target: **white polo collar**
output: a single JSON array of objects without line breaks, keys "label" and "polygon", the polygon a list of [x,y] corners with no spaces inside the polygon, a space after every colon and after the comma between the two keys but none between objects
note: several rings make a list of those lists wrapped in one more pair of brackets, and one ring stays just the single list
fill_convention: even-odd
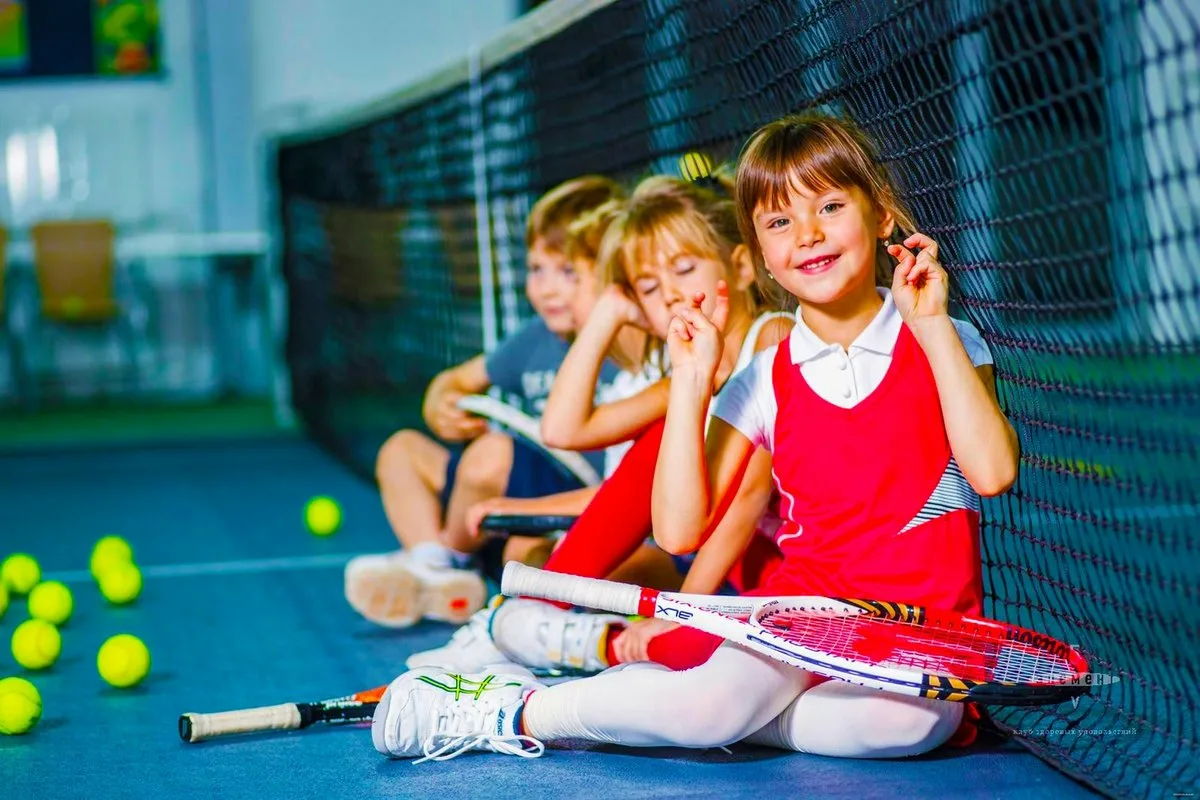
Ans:
[{"label": "white polo collar", "polygon": [[[892,355],[903,322],[888,288],[877,287],[877,291],[883,301],[883,305],[867,327],[851,344],[850,351],[863,350],[886,356]],[[824,342],[806,325],[799,308],[795,311],[796,323],[789,336],[791,363],[799,365],[840,349],[838,345]]]}]

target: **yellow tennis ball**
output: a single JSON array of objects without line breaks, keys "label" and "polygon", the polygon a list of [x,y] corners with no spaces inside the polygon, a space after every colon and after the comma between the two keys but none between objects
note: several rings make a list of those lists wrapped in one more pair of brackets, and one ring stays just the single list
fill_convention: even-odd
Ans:
[{"label": "yellow tennis ball", "polygon": [[63,583],[56,581],[47,581],[39,583],[30,593],[28,600],[28,608],[32,617],[60,626],[70,618],[73,610],[73,598],[71,592]]},{"label": "yellow tennis ball", "polygon": [[341,526],[341,509],[337,502],[328,496],[316,496],[309,500],[305,507],[304,514],[305,522],[309,530],[314,534],[320,536],[327,536],[333,533]]},{"label": "yellow tennis ball", "polygon": [[680,174],[691,182],[711,175],[713,168],[713,163],[710,157],[702,152],[693,151],[687,153],[680,157],[678,164]]},{"label": "yellow tennis ball", "polygon": [[61,634],[52,624],[40,619],[30,619],[18,626],[14,632],[11,643],[11,647],[14,658],[21,666],[32,670],[45,669],[55,662],[61,652]]},{"label": "yellow tennis ball", "polygon": [[135,636],[128,634],[119,634],[105,641],[98,652],[97,661],[98,670],[102,678],[111,685],[118,688],[127,688],[136,685],[148,674],[150,667],[150,654],[145,644]]},{"label": "yellow tennis ball", "polygon": [[0,581],[6,584],[11,593],[21,595],[27,594],[40,580],[41,572],[38,563],[29,555],[22,553],[10,555],[0,566]]},{"label": "yellow tennis ball", "polygon": [[101,574],[99,580],[99,587],[102,594],[108,602],[117,605],[127,604],[135,600],[140,594],[143,584],[141,571],[131,563],[118,563]]},{"label": "yellow tennis ball", "polygon": [[23,734],[29,731],[41,717],[42,709],[42,701],[39,693],[35,686],[27,680],[15,676],[0,680],[0,734],[7,735]]},{"label": "yellow tennis ball", "polygon": [[97,541],[93,548],[89,563],[89,568],[93,577],[99,580],[101,574],[109,568],[118,564],[127,563],[133,563],[133,555],[132,548],[126,540],[118,536],[106,536]]}]

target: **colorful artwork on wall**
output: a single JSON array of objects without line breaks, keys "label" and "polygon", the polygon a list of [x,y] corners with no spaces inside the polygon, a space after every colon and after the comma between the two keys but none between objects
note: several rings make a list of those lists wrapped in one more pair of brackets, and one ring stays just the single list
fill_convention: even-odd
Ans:
[{"label": "colorful artwork on wall", "polygon": [[28,61],[29,54],[26,24],[26,10],[24,0],[0,0],[0,72],[14,72],[23,71]]},{"label": "colorful artwork on wall", "polygon": [[104,75],[136,75],[157,73],[160,67],[159,16],[156,0],[93,0],[96,66],[97,73]]}]

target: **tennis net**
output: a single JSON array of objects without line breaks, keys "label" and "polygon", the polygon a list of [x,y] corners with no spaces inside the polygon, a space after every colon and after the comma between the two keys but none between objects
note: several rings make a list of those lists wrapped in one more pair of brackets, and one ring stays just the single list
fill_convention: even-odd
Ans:
[{"label": "tennis net", "polygon": [[1000,398],[1022,439],[1022,472],[1014,491],[985,503],[983,533],[988,613],[1077,643],[1089,657],[1100,684],[1075,706],[996,711],[996,720],[1040,756],[1112,796],[1167,797],[1200,785],[1195,687],[1200,646],[1200,537],[1196,532],[1200,438],[1200,145],[1200,10],[1188,0],[893,0],[615,0],[555,0],[529,14],[478,51],[391,98],[278,141],[277,174],[291,317],[287,352],[296,406],[314,435],[366,474],[382,438],[397,427],[419,425],[420,394],[436,371],[475,354],[516,328],[530,312],[522,297],[524,217],[537,195],[564,179],[595,171],[626,179],[651,171],[674,171],[679,155],[696,149],[727,159],[753,128],[783,113],[818,107],[851,115],[874,136],[924,231],[937,240],[954,283],[955,310],[980,328],[995,357]]}]

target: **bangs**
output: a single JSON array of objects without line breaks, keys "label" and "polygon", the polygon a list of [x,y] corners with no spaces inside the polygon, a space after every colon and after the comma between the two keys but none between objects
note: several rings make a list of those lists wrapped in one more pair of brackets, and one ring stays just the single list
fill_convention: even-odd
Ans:
[{"label": "bangs", "polygon": [[861,151],[848,147],[836,137],[817,135],[817,131],[792,129],[773,137],[765,137],[749,150],[740,166],[737,177],[737,193],[744,211],[751,218],[756,210],[776,211],[786,206],[790,193],[805,191],[821,193],[834,189],[858,188],[874,199],[878,179],[873,165],[862,157]]},{"label": "bangs", "polygon": [[704,223],[683,209],[673,209],[654,214],[648,214],[629,220],[621,246],[621,257],[626,274],[632,276],[637,274],[640,265],[656,262],[658,254],[665,254],[671,259],[683,254],[724,262],[729,254]]}]

